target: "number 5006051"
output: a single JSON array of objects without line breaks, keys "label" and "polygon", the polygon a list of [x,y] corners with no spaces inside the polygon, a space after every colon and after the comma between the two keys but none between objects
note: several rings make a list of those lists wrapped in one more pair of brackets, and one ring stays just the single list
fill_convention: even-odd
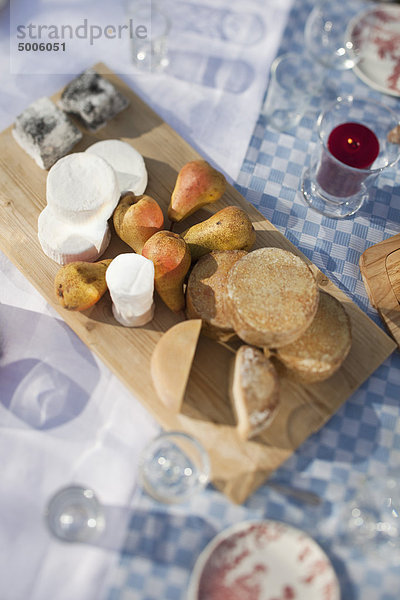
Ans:
[{"label": "number 5006051", "polygon": [[48,51],[48,52],[53,51],[66,51],[66,46],[65,42],[60,43],[58,42],[46,42],[48,43],[42,42],[38,43],[36,42],[30,43],[32,42],[19,42],[18,45],[18,51],[28,51],[26,52],[32,51],[37,52],[37,51],[41,52]]}]

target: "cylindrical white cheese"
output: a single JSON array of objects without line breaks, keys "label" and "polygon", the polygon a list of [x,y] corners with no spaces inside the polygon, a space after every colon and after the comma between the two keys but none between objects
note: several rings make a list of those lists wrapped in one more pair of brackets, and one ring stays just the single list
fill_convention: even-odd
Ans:
[{"label": "cylindrical white cheese", "polygon": [[120,254],[112,261],[106,272],[106,280],[113,304],[112,308],[114,316],[118,322],[127,327],[134,327],[141,326],[152,320],[154,312],[154,304],[153,300],[154,288],[154,266],[152,261],[140,255],[134,253]]},{"label": "cylindrical white cheese", "polygon": [[38,220],[38,238],[43,251],[47,256],[56,262],[61,265],[76,261],[83,261],[92,262],[98,259],[105,251],[109,244],[111,238],[111,234],[107,221],[94,222],[89,224],[77,225],[72,225],[58,218],[48,205],[40,214]]},{"label": "cylindrical white cheese", "polygon": [[99,156],[108,162],[115,171],[121,193],[128,191],[132,191],[137,196],[142,195],[147,187],[148,176],[144,160],[141,154],[129,144],[117,139],[103,140],[93,144],[86,149],[86,152],[92,154]]},{"label": "cylindrical white cheese", "polygon": [[57,217],[71,223],[82,225],[97,221],[106,221],[112,214],[119,200],[120,194],[116,175],[112,167],[101,157],[85,152],[78,152],[66,156],[57,161],[50,170],[47,177],[46,192],[47,203]]}]

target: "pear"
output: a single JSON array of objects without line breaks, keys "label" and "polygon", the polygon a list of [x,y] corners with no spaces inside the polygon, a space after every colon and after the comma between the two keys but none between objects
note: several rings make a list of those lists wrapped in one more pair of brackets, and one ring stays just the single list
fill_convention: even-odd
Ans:
[{"label": "pear", "polygon": [[171,221],[178,222],[192,214],[203,206],[207,204],[215,202],[221,198],[225,191],[226,187],[226,180],[223,174],[216,170],[207,162],[203,160],[196,160],[190,162],[183,166],[178,175],[168,210],[168,216]]},{"label": "pear", "polygon": [[229,206],[217,212],[208,219],[196,224],[184,231],[181,235],[189,247],[192,259],[196,260],[202,256],[214,250],[250,250],[254,243],[256,236],[254,228],[250,219],[246,212],[241,208],[234,206]]},{"label": "pear", "polygon": [[76,311],[82,311],[94,305],[104,294],[107,290],[107,286],[105,276],[106,271],[112,259],[107,259],[93,263],[82,261],[72,262],[63,266],[57,271],[54,284],[55,288],[55,292],[59,302],[65,309]]},{"label": "pear", "polygon": [[185,299],[183,289],[183,282],[191,264],[191,258],[189,249],[186,243],[179,235],[169,231],[164,230],[156,233],[147,241],[142,250],[142,255],[153,262],[155,270],[155,287],[159,295],[166,305],[174,312],[178,312],[185,307]]},{"label": "pear", "polygon": [[114,212],[113,217],[114,228],[118,236],[132,248],[136,253],[140,254],[145,243],[152,235],[163,228],[164,222],[164,217],[161,209],[157,202],[151,197],[147,195],[136,196],[132,191],[122,196],[119,203]]}]

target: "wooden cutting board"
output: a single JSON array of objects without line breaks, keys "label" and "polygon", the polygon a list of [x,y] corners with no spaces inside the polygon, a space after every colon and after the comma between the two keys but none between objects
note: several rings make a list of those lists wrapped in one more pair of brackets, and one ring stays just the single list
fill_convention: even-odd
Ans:
[{"label": "wooden cutting board", "polygon": [[[236,434],[234,418],[228,397],[228,373],[233,354],[228,349],[206,338],[201,338],[196,354],[182,410],[179,415],[173,415],[159,402],[151,380],[149,366],[153,348],[165,331],[184,317],[171,312],[157,299],[154,321],[139,329],[127,329],[117,324],[112,316],[110,299],[108,294],[96,305],[84,313],[67,312],[57,304],[53,289],[53,282],[58,266],[43,254],[37,239],[37,218],[45,203],[45,189],[46,175],[16,143],[9,128],[0,135],[0,204],[1,248],[85,343],[108,365],[165,429],[184,430],[197,436],[203,443],[211,457],[213,483],[235,502],[242,502],[311,434],[319,429],[349,397],[394,350],[395,343],[377,326],[318,269],[312,266],[320,286],[336,296],[342,301],[351,319],[353,335],[351,351],[339,372],[324,383],[303,386],[282,379],[281,409],[271,427],[263,434],[251,441],[241,441]],[[116,85],[130,100],[130,106],[95,135],[85,134],[76,151],[83,150],[98,139],[119,138],[132,144],[144,156],[149,174],[147,193],[154,197],[166,211],[179,169],[187,162],[198,157],[197,152],[163,121],[121,80],[100,63],[94,67]],[[256,247],[277,246],[290,250],[308,260],[269,222],[232,187],[228,186],[227,192],[218,203],[193,215],[184,224],[184,228],[205,218],[229,204],[240,205],[250,215],[257,233]],[[131,250],[114,235],[111,244],[104,257],[109,258]],[[118,398],[110,398],[110,402],[117,402]]]},{"label": "wooden cutting board", "polygon": [[378,312],[390,332],[400,348],[400,234],[396,235],[370,247],[360,256],[360,267],[365,286],[371,303]]}]

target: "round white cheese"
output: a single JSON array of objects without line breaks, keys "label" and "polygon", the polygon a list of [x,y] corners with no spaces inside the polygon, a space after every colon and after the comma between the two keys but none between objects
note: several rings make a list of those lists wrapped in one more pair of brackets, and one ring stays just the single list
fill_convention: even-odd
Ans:
[{"label": "round white cheese", "polygon": [[50,170],[48,174],[46,192],[47,203],[58,218],[73,223],[83,225],[95,221],[102,222],[103,227],[105,222],[112,214],[119,200],[120,194],[117,179],[113,168],[101,157],[85,152],[78,152],[66,156],[57,161]]},{"label": "round white cheese", "polygon": [[153,318],[154,308],[153,298],[154,290],[154,266],[152,261],[140,255],[134,253],[120,254],[112,261],[106,272],[106,280],[113,304],[112,308],[114,316],[118,322],[125,326],[129,327],[140,326],[145,324]]},{"label": "round white cheese", "polygon": [[96,222],[79,226],[75,224],[72,225],[58,218],[48,205],[40,214],[38,220],[38,236],[43,252],[50,258],[61,265],[76,261],[83,261],[92,262],[98,259],[104,252],[108,246],[111,238],[110,230],[107,221]]},{"label": "round white cheese", "polygon": [[120,193],[131,191],[137,196],[142,195],[147,187],[148,176],[144,160],[141,154],[129,144],[120,140],[113,139],[100,141],[95,143],[86,149],[86,152],[92,154],[99,156],[108,162],[115,171],[119,185]]}]

